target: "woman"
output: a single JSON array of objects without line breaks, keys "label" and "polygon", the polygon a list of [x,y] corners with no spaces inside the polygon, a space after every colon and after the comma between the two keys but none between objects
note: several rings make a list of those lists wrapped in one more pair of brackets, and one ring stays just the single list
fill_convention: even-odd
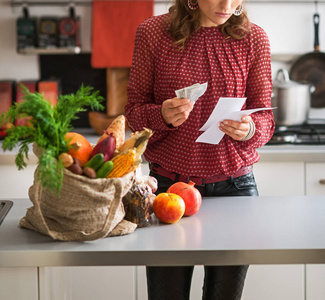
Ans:
[{"label": "woman", "polygon": [[[203,196],[240,196],[259,195],[251,166],[260,159],[256,149],[268,142],[275,130],[272,111],[261,111],[242,117],[241,122],[230,120],[223,120],[220,124],[220,130],[226,134],[218,145],[196,142],[201,128],[212,112],[220,97],[248,97],[242,109],[270,107],[272,87],[270,48],[268,37],[260,27],[250,23],[244,10],[242,0],[183,0],[176,0],[167,14],[150,18],[143,22],[137,30],[134,53],[128,88],[128,102],[125,109],[130,128],[135,131],[147,127],[154,131],[144,156],[150,164],[150,175],[158,179],[158,193],[165,192],[171,184],[177,181],[193,181]],[[180,300],[189,298],[193,266],[186,267],[147,267],[148,299]],[[203,300],[213,299],[224,300],[240,299],[248,266],[205,266],[205,276],[203,290]],[[175,91],[194,84],[208,82],[206,93],[195,102],[175,97]]]}]

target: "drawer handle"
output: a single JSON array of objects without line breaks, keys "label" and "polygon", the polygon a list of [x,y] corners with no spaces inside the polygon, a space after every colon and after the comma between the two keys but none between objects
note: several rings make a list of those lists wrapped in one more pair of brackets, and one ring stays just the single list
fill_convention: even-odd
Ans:
[{"label": "drawer handle", "polygon": [[319,184],[324,185],[325,185],[325,179],[320,179],[319,182]]}]

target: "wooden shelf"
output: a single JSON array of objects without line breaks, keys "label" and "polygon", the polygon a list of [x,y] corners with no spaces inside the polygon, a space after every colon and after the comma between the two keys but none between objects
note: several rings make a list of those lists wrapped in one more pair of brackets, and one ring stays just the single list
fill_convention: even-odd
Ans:
[{"label": "wooden shelf", "polygon": [[69,47],[67,48],[47,48],[49,49],[43,48],[33,48],[19,49],[18,52],[20,54],[29,54],[33,55],[38,54],[36,55],[43,54],[78,54],[81,52],[81,48],[79,47]]},{"label": "wooden shelf", "polygon": [[280,62],[285,63],[291,63],[293,62],[301,56],[301,54],[271,54],[271,57],[272,61]]}]

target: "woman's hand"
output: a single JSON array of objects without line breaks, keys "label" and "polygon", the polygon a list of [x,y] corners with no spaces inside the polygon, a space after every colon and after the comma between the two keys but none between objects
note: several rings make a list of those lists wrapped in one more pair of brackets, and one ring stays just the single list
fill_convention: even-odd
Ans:
[{"label": "woman's hand", "polygon": [[241,118],[241,122],[230,120],[225,120],[220,123],[219,129],[226,134],[235,140],[241,141],[248,133],[250,129],[250,124],[249,124],[252,120],[252,118],[248,115]]},{"label": "woman's hand", "polygon": [[172,125],[175,127],[179,126],[186,121],[189,115],[189,114],[192,110],[195,102],[185,98],[186,99],[180,99],[176,97],[175,98],[169,99],[164,101],[161,108],[162,116],[164,120],[167,125]]}]

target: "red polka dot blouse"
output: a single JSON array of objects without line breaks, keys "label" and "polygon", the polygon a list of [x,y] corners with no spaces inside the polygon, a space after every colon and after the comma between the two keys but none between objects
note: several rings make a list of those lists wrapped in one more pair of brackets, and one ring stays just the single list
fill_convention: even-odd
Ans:
[{"label": "red polka dot blouse", "polygon": [[[172,38],[167,31],[168,25],[164,21],[167,15],[160,15],[148,19],[139,26],[136,34],[135,45],[128,87],[128,102],[125,108],[126,117],[132,130],[140,130],[144,127],[152,129],[154,133],[149,142],[144,156],[147,161],[157,163],[166,169],[187,176],[208,177],[219,174],[232,175],[241,167],[252,165],[260,159],[256,149],[268,142],[274,131],[273,111],[263,111],[252,114],[252,118],[256,126],[256,132],[252,139],[245,141],[237,141],[225,135],[218,145],[194,142],[201,133],[200,129],[209,117],[220,97],[247,97],[246,103],[243,109],[270,107],[272,87],[271,60],[269,39],[264,31],[256,25],[252,24],[250,33],[242,40],[226,39],[218,27],[202,27],[187,40],[184,49],[176,51],[172,44]],[[163,101],[175,97],[175,90],[197,83],[208,82],[208,88],[204,95],[197,100],[187,120],[181,125],[175,128],[166,125],[161,114],[161,105]]]}]

